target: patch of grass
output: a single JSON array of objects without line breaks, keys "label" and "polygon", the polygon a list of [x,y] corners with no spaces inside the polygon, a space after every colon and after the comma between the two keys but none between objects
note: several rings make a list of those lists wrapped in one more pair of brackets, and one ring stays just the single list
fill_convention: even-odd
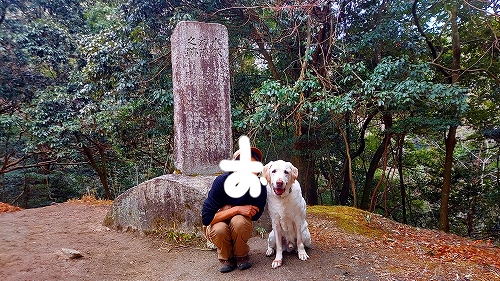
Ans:
[{"label": "patch of grass", "polygon": [[261,238],[264,238],[264,236],[266,233],[267,232],[266,229],[260,226],[256,226],[255,228],[254,226],[254,230],[258,233],[259,236],[260,234]]},{"label": "patch of grass", "polygon": [[154,230],[145,232],[146,235],[152,236],[159,239],[164,240],[163,245],[167,244],[172,246],[172,248],[179,246],[184,247],[206,248],[206,240],[205,238],[193,233],[186,233],[177,231],[172,229],[162,228],[156,228]]},{"label": "patch of grass", "polygon": [[70,199],[66,202],[75,203],[79,203],[91,205],[96,206],[107,206],[113,204],[113,200],[98,199],[93,192],[87,192],[79,199]]},{"label": "patch of grass", "polygon": [[354,233],[369,237],[380,237],[382,234],[380,230],[376,228],[372,223],[373,214],[369,212],[351,207],[343,206],[332,206],[316,205],[307,207],[307,212],[311,214],[322,216],[326,216],[329,220],[333,220],[339,228],[349,233]]}]

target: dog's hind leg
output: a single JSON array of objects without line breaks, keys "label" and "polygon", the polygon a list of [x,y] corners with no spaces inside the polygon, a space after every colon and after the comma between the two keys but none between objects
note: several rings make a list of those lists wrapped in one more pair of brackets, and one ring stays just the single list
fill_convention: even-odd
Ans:
[{"label": "dog's hind leg", "polygon": [[308,228],[306,228],[303,232],[303,242],[305,247],[310,248],[311,246],[311,236]]}]

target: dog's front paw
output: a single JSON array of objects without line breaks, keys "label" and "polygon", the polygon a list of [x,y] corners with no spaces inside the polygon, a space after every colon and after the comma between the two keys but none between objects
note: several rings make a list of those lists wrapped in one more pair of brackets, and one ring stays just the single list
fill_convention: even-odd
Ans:
[{"label": "dog's front paw", "polygon": [[272,263],[272,267],[273,269],[278,267],[282,265],[282,260],[274,260]]},{"label": "dog's front paw", "polygon": [[298,253],[298,257],[299,259],[304,261],[308,259],[309,257],[306,252],[307,251],[299,251]]},{"label": "dog's front paw", "polygon": [[274,249],[269,247],[268,248],[266,252],[266,256],[268,256],[268,257],[274,254]]}]

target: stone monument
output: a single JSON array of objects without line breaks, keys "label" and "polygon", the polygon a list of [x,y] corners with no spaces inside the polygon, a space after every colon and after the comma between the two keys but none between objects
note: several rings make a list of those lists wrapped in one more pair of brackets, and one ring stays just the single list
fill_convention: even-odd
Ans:
[{"label": "stone monument", "polygon": [[221,171],[218,165],[220,161],[231,157],[232,151],[229,62],[228,57],[228,34],[225,25],[185,21],[178,24],[175,29],[171,38],[172,47],[171,52],[174,99],[174,160],[175,166],[182,174],[195,175],[212,175]]},{"label": "stone monument", "polygon": [[[174,99],[174,164],[181,174],[167,174],[142,183],[128,190],[116,198],[104,221],[105,225],[113,229],[136,230],[143,232],[153,231],[160,228],[186,233],[202,234],[201,212],[202,204],[217,173],[221,173],[219,162],[232,156],[232,148],[228,51],[228,39],[227,30],[223,25],[188,21],[178,23],[171,38]],[[266,210],[255,226],[266,229],[270,229],[270,220]]]}]

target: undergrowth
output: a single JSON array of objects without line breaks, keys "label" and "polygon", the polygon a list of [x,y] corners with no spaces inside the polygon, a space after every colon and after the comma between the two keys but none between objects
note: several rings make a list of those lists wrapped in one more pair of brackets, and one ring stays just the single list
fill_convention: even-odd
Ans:
[{"label": "undergrowth", "polygon": [[96,206],[105,206],[113,204],[113,200],[109,200],[97,198],[93,192],[87,192],[79,199],[70,199],[66,202],[75,203],[81,203]]},{"label": "undergrowth", "polygon": [[349,233],[359,234],[364,236],[373,237],[378,237],[382,235],[381,230],[372,224],[372,217],[377,215],[356,208],[344,206],[328,206],[316,205],[307,207],[307,212],[313,214],[321,216],[325,216],[330,220],[334,221],[338,227]]},{"label": "undergrowth", "polygon": [[149,236],[154,237],[163,241],[162,246],[169,246],[173,248],[178,246],[185,247],[191,247],[204,249],[207,248],[206,242],[205,238],[199,235],[192,233],[185,233],[174,230],[161,227],[158,227],[154,230],[145,232],[145,234]]}]

